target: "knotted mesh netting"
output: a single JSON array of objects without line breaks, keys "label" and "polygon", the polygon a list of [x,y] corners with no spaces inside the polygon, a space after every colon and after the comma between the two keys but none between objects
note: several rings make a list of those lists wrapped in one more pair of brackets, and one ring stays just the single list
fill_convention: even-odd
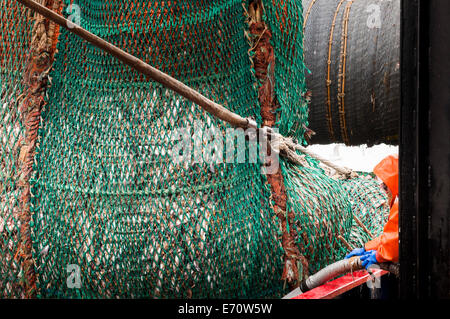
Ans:
[{"label": "knotted mesh netting", "polygon": [[359,178],[348,180],[343,182],[343,186],[346,192],[352,206],[353,216],[352,226],[350,234],[349,244],[354,248],[363,247],[365,243],[382,234],[383,228],[387,221],[389,216],[389,199],[387,194],[379,188],[382,186],[370,175],[366,174],[360,174]]},{"label": "knotted mesh netting", "polygon": [[[271,273],[278,271],[282,252],[270,211],[267,189],[258,164],[209,164],[189,161],[174,165],[171,151],[178,142],[170,140],[174,129],[185,128],[193,132],[197,120],[207,127],[223,131],[226,125],[204,112],[199,107],[137,73],[107,54],[71,34],[66,30],[61,30],[48,103],[43,113],[42,138],[37,158],[39,177],[34,186],[36,197],[34,204],[39,209],[34,216],[34,240],[36,253],[49,246],[46,256],[37,256],[39,278],[42,296],[52,296],[65,285],[67,274],[65,268],[68,264],[80,265],[82,278],[88,278],[80,290],[62,289],[65,294],[79,293],[84,297],[150,297],[239,297],[264,295],[269,288],[277,290],[278,280],[269,285]],[[235,1],[79,1],[83,27],[176,78],[240,115],[259,118],[256,95],[250,70],[249,49],[243,33],[245,24],[241,0]]]},{"label": "knotted mesh netting", "polygon": [[21,277],[23,270],[17,259],[16,253],[18,252],[21,235],[21,224],[19,210],[20,191],[19,186],[21,163],[20,159],[21,143],[25,136],[25,130],[18,111],[18,97],[24,94],[24,86],[22,82],[24,70],[27,60],[27,56],[31,39],[31,30],[30,13],[14,1],[2,0],[0,21],[1,27],[0,60],[1,60],[0,103],[0,208],[0,296],[7,296],[19,298],[23,296]]},{"label": "knotted mesh netting", "polygon": [[[1,59],[0,160],[0,296],[11,297],[116,298],[120,297],[195,298],[215,297],[219,298],[280,297],[289,290],[286,282],[281,279],[287,251],[282,239],[284,229],[273,207],[273,195],[259,157],[251,162],[249,140],[234,152],[235,159],[244,154],[245,162],[222,163],[220,144],[226,145],[226,132],[231,126],[213,117],[196,105],[126,66],[113,57],[62,28],[58,31],[47,21],[13,1],[1,0]],[[261,124],[258,88],[259,82],[252,67],[252,47],[248,35],[248,1],[81,0],[75,1],[39,0],[42,4],[79,23],[84,28],[187,84],[207,97],[244,117],[251,117]],[[344,181],[327,175],[312,159],[305,167],[282,160],[281,164],[287,196],[287,210],[295,222],[287,225],[301,254],[299,279],[342,257],[346,251],[338,235],[349,241],[352,225],[352,207]],[[271,29],[275,58],[275,94],[279,103],[277,125],[282,133],[297,138],[301,143],[307,119],[302,42],[302,8],[300,0],[275,1],[265,0],[263,17]],[[189,133],[186,142],[194,148],[174,155],[179,141],[173,138],[180,129]],[[187,156],[190,160],[175,162],[173,155]],[[78,271],[79,286],[72,281],[73,270]],[[210,152],[199,152],[195,145],[206,147]],[[210,133],[197,138],[197,131]]]},{"label": "knotted mesh netting", "polygon": [[341,182],[329,177],[314,161],[310,160],[305,166],[295,165],[288,162],[283,162],[282,170],[285,176],[288,198],[288,211],[296,212],[294,222],[290,227],[295,227],[297,235],[296,242],[300,247],[303,255],[308,256],[306,265],[312,274],[335,261],[337,256],[342,257],[346,252],[344,244],[337,236],[342,233],[343,238],[347,240],[352,221],[352,209],[346,193]]}]

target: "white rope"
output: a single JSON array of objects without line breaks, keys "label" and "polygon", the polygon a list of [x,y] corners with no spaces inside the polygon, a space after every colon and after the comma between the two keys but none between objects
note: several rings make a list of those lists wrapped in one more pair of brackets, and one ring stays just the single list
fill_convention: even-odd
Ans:
[{"label": "white rope", "polygon": [[269,127],[263,127],[262,129],[265,137],[271,136],[270,143],[272,150],[278,153],[292,162],[299,165],[308,166],[305,156],[299,155],[296,151],[306,154],[315,159],[319,161],[323,164],[331,168],[341,175],[348,179],[357,177],[359,175],[352,170],[348,168],[339,166],[329,160],[322,157],[309,150],[303,146],[299,144],[294,142],[292,138],[286,137],[280,134],[275,132]]}]

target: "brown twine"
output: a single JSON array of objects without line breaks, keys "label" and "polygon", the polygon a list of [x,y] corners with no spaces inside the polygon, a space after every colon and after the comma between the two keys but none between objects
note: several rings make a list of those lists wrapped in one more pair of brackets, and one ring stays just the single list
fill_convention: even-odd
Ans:
[{"label": "brown twine", "polygon": [[[264,127],[273,127],[276,122],[276,111],[279,106],[278,101],[275,95],[274,86],[275,81],[274,76],[275,56],[273,47],[270,42],[272,37],[271,31],[265,23],[262,18],[264,11],[263,5],[260,0],[250,1],[249,11],[245,10],[248,20],[250,36],[250,52],[253,52],[252,59],[252,65],[255,71],[255,77],[261,81],[261,85],[258,91],[258,96],[260,104],[260,111]],[[294,221],[294,213],[291,211],[287,212],[287,198],[283,175],[282,174],[279,165],[275,174],[267,174],[267,181],[271,188],[271,197],[274,203],[274,210],[281,223],[282,231],[282,246],[284,250],[284,266],[282,275],[282,279],[288,283],[290,289],[297,287],[299,283],[299,266],[298,261],[302,263],[303,274],[309,268],[306,260],[301,254],[299,249],[294,240],[297,236],[295,227],[288,227],[288,225],[292,225]],[[267,151],[269,156],[272,151],[269,146]]]},{"label": "brown twine", "polygon": [[338,87],[338,96],[339,116],[339,120],[341,132],[341,136],[347,146],[349,143],[348,130],[346,124],[345,101],[345,94],[346,74],[347,52],[348,28],[348,24],[350,11],[354,0],[348,0],[343,16],[342,26],[341,47],[339,68]]},{"label": "brown twine", "polygon": [[345,0],[341,0],[338,4],[331,24],[329,40],[328,47],[327,72],[327,77],[326,81],[327,93],[326,106],[328,126],[330,136],[331,140],[335,140],[333,125],[332,121],[331,98],[331,83],[332,85],[331,76],[331,65],[332,61],[331,60],[333,40],[335,27],[338,13],[342,5]]},{"label": "brown twine", "polygon": [[345,246],[347,247],[348,251],[351,251],[355,249],[340,235],[338,235],[338,238],[344,245]]},{"label": "brown twine", "polygon": [[[18,98],[19,106],[20,118],[25,129],[25,138],[21,143],[21,147],[19,161],[21,163],[20,174],[18,185],[21,192],[19,201],[20,209],[19,218],[21,222],[19,247],[15,255],[15,257],[21,265],[24,275],[24,298],[32,298],[36,297],[36,277],[32,252],[31,227],[30,229],[31,213],[30,208],[31,192],[30,179],[33,173],[33,167],[42,107],[45,103],[44,97],[48,84],[48,74],[51,68],[58,30],[55,25],[47,20],[36,12],[33,19],[34,23],[32,30],[32,37],[29,56],[23,77],[23,82],[25,87],[24,94]],[[61,8],[61,0],[40,0],[39,3],[53,9]]]}]

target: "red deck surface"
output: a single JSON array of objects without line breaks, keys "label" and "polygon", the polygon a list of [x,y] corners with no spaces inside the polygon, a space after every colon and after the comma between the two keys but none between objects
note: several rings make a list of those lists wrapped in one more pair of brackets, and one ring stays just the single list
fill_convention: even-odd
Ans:
[{"label": "red deck surface", "polygon": [[[349,274],[328,282],[321,286],[304,293],[292,298],[293,299],[331,299],[336,297],[360,285],[365,284],[368,280],[372,280],[372,278],[368,272],[364,270],[353,272],[353,276]],[[372,271],[375,277],[379,277],[384,275],[389,272],[379,269],[373,269]]]}]

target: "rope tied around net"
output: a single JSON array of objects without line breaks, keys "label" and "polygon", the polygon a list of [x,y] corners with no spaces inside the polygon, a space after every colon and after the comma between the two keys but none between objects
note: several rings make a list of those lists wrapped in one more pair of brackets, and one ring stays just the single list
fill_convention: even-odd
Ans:
[{"label": "rope tied around net", "polygon": [[307,155],[319,161],[323,164],[331,168],[336,171],[336,173],[347,179],[356,178],[358,177],[358,174],[352,170],[348,168],[339,166],[325,158],[316,154],[310,150],[300,144],[296,143],[294,139],[290,137],[286,137],[280,134],[275,132],[269,127],[263,127],[262,129],[264,136],[270,137],[271,147],[273,150],[293,163],[305,166],[308,166],[308,163],[306,162],[305,155],[299,155],[297,151]]}]

